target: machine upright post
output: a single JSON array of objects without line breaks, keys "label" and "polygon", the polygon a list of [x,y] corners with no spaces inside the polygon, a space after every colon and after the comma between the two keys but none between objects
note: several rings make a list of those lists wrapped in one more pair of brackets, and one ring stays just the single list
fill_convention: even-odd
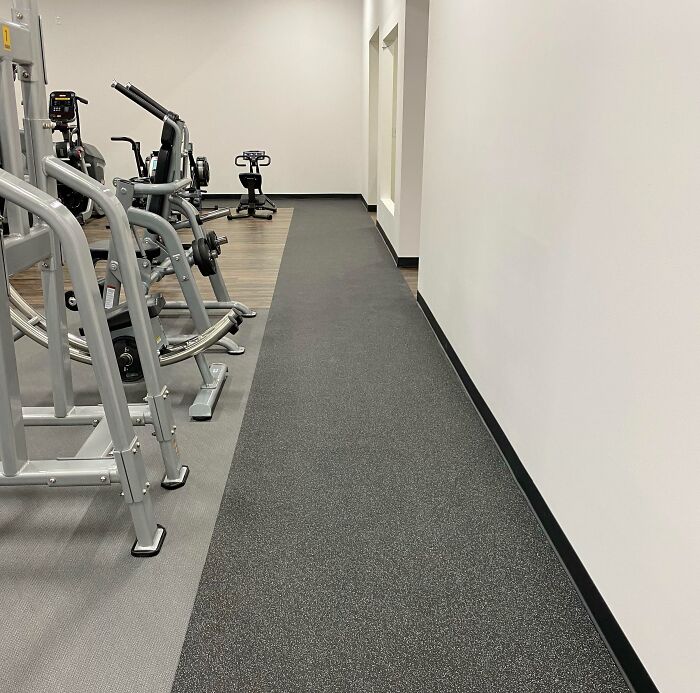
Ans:
[{"label": "machine upright post", "polygon": [[0,237],[0,381],[3,385],[3,391],[0,395],[0,454],[2,458],[2,471],[5,476],[15,476],[19,470],[27,461],[27,446],[23,423],[19,380],[9,306],[8,281],[6,273],[3,242]]},{"label": "machine upright post", "polygon": [[[11,61],[3,60],[0,64],[0,153],[2,159],[2,165],[4,169],[19,177],[24,176],[24,166],[22,158],[21,143],[18,128],[17,106],[14,85],[13,67]],[[5,216],[9,224],[10,232],[25,235],[29,232],[28,212],[6,201]]]},{"label": "machine upright post", "polygon": [[[43,158],[53,155],[52,128],[48,115],[44,53],[39,12],[37,0],[14,0],[14,17],[29,28],[31,52],[31,64],[22,66],[19,73],[24,104],[24,122],[25,142],[30,182],[53,197],[57,197],[57,182],[48,176],[42,168]],[[74,408],[74,396],[68,344],[67,311],[65,303],[65,290],[60,243],[52,230],[51,235],[51,257],[42,264],[42,283],[49,340],[49,359],[53,388],[55,416],[64,417]]]}]

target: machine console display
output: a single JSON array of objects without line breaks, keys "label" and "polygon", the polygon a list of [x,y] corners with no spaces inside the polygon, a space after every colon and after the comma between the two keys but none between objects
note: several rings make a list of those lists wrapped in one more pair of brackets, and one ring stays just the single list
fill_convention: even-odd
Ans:
[{"label": "machine console display", "polygon": [[76,96],[74,92],[68,91],[57,91],[51,93],[49,99],[49,117],[52,122],[57,123],[70,123],[76,119]]}]

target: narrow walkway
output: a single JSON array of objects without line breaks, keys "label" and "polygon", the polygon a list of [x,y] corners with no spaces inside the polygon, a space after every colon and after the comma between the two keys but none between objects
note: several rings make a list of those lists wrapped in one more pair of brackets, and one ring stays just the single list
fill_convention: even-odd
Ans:
[{"label": "narrow walkway", "polygon": [[234,691],[324,693],[328,691],[523,693],[616,693],[628,690],[545,537],[359,201],[297,201],[254,382],[174,684],[174,693]]}]

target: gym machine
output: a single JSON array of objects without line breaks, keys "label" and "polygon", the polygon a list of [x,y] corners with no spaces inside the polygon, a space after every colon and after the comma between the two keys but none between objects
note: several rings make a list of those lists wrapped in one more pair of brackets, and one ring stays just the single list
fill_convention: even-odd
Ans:
[{"label": "gym machine", "polygon": [[[200,224],[230,215],[230,209],[221,209],[217,208],[206,210],[204,206],[204,195],[210,180],[210,166],[207,158],[203,156],[195,156],[192,143],[187,140],[186,149],[182,154],[183,162],[179,178],[189,177],[191,181],[187,189],[178,192],[179,196],[189,201],[197,210]],[[111,141],[129,143],[133,153],[139,178],[154,178],[158,163],[158,150],[154,151],[144,159],[141,150],[141,143],[129,137],[123,136],[112,136]],[[140,95],[142,99],[150,101],[163,111],[164,116],[170,112],[152,99],[146,94],[132,85],[128,83],[124,88]],[[186,228],[190,222],[175,220],[176,228]],[[179,214],[176,210],[173,214]]]},{"label": "gym machine", "polygon": [[[186,192],[191,184],[191,178],[182,175],[184,166],[190,161],[186,126],[175,114],[152,105],[138,90],[114,83],[113,87],[163,121],[161,143],[151,177],[115,180],[117,197],[126,211],[130,226],[143,229],[143,235],[134,234],[134,244],[139,260],[141,280],[149,295],[149,309],[154,320],[167,315],[168,311],[185,312],[192,318],[198,337],[167,337],[161,328],[157,332],[162,338],[161,363],[174,350],[199,342],[207,335],[214,335],[216,340],[207,339],[207,348],[216,345],[222,346],[230,353],[242,353],[243,349],[225,335],[236,333],[243,317],[254,317],[256,313],[242,304],[230,300],[218,268],[217,258],[226,239],[204,231],[197,210],[181,193]],[[190,416],[198,421],[211,418],[227,375],[227,366],[221,363],[208,364],[202,349],[193,354],[202,378],[202,385],[190,409]],[[112,326],[120,357],[124,362],[123,378],[138,379],[140,375],[139,350],[135,349],[128,330],[128,304],[121,304]],[[91,248],[94,261],[107,260],[107,269],[104,281],[106,310],[116,312],[120,289],[119,263],[114,261],[112,239],[106,244],[94,244]],[[160,295],[150,292],[160,280],[169,275],[176,277],[185,300],[176,302],[164,301]],[[194,266],[208,278],[219,301],[202,301],[192,270]],[[186,225],[172,222],[172,210],[181,212],[194,236],[189,247],[185,247],[177,231]],[[222,309],[227,313],[217,324],[211,325],[208,312],[210,308]]]},{"label": "gym machine", "polygon": [[[233,342],[226,342],[226,335],[237,331],[241,319],[231,310],[214,325],[199,319],[197,327],[199,335],[168,339],[161,323],[161,312],[165,304],[161,295],[146,293],[146,314],[151,336],[149,341],[139,340],[137,332],[140,328],[133,319],[132,295],[137,289],[142,295],[151,275],[149,258],[153,254],[144,251],[133,232],[123,208],[119,207],[120,218],[116,221],[107,213],[112,234],[108,242],[90,250],[94,264],[103,259],[107,261],[107,275],[99,283],[114,348],[118,358],[119,372],[123,382],[153,381],[150,371],[161,365],[171,365],[193,357],[202,373],[203,384],[190,409],[191,416],[199,421],[211,418],[227,373],[224,365],[208,366],[202,352],[221,342],[231,350],[240,348]],[[13,302],[13,321],[19,330],[44,346],[49,346],[45,318],[28,305],[15,290],[11,288],[10,297]],[[84,177],[70,176],[66,167],[57,169],[52,161],[46,164],[58,182],[75,195],[89,199],[96,193],[86,186]],[[77,362],[90,363],[89,348],[83,336],[68,334],[69,357]],[[64,294],[65,305],[72,310],[79,310],[77,297],[71,289]],[[175,477],[169,472],[166,484],[174,485],[181,481],[184,470]],[[133,288],[129,289],[125,275],[134,265]],[[127,301],[120,301],[122,285],[125,289]],[[190,277],[189,289],[196,292],[194,280]],[[123,181],[120,190],[127,189],[128,183]],[[178,235],[172,228],[170,234]],[[98,202],[95,207],[103,208]]]},{"label": "gym machine", "polygon": [[[49,96],[49,115],[54,131],[62,134],[62,141],[55,143],[56,156],[104,185],[104,174],[105,160],[100,151],[93,145],[83,142],[80,119],[79,104],[87,105],[88,101],[72,91],[53,91]],[[59,182],[58,187],[58,195],[63,204],[70,210],[82,225],[88,221],[93,215],[102,216],[99,209],[95,208],[91,199],[79,194]]]},{"label": "gym machine", "polygon": [[[277,213],[277,205],[262,191],[262,174],[259,167],[266,167],[270,165],[271,159],[264,150],[249,150],[236,157],[235,164],[240,167],[248,166],[249,170],[238,175],[243,186],[247,189],[247,193],[241,197],[235,215],[229,213],[228,220],[252,218],[270,220],[273,214]],[[271,214],[259,214],[260,210],[273,213]],[[245,213],[241,212],[245,209]]]},{"label": "gym machine", "polygon": [[[0,486],[42,485],[51,487],[121,485],[121,495],[128,506],[137,538],[132,548],[133,556],[153,556],[159,552],[167,532],[156,522],[145,468],[134,425],[152,425],[160,446],[166,473],[162,483],[165,488],[179,488],[186,482],[188,469],[180,461],[167,387],[163,385],[146,304],[131,239],[128,219],[116,196],[97,181],[55,156],[46,99],[43,49],[37,0],[15,0],[11,20],[1,21],[4,50],[0,52],[0,147],[4,169],[0,169],[0,194],[4,199],[9,232],[0,242]],[[128,296],[135,337],[141,351],[148,394],[144,405],[128,405],[120,377],[110,332],[86,237],[72,213],[57,200],[57,181],[99,204],[109,219],[124,286]],[[14,342],[25,333],[48,347],[53,407],[22,407]],[[74,457],[43,460],[30,459],[27,452],[26,429],[31,426],[91,425],[95,428]],[[13,275],[38,263],[41,268],[46,316],[33,313],[29,317],[9,282]],[[92,366],[102,404],[93,406],[75,406],[70,361],[75,356]],[[68,334],[62,261],[69,269],[84,335],[84,352],[71,347]],[[13,75],[16,66],[21,83],[29,183],[25,181]]]},{"label": "gym machine", "polygon": [[[111,87],[164,123],[161,138],[161,148],[158,153],[154,174],[150,177],[151,188],[145,187],[149,181],[136,181],[136,193],[148,196],[147,209],[171,223],[176,230],[190,228],[194,237],[191,247],[186,249],[186,257],[191,264],[200,259],[200,270],[210,281],[216,300],[203,302],[206,310],[212,312],[227,311],[233,309],[243,318],[253,318],[257,313],[241,303],[232,300],[219,270],[217,260],[220,248],[211,235],[206,233],[203,228],[204,219],[212,217],[202,217],[194,206],[180,192],[187,189],[189,182],[185,184],[189,161],[190,144],[188,127],[181,117],[160,104],[147,94],[131,84],[124,85],[114,82]],[[146,232],[144,239],[145,249],[160,248],[160,254],[156,260],[159,266],[171,272],[173,259],[158,243],[158,233]],[[187,303],[170,301],[165,310],[181,311],[187,309]],[[171,219],[171,211],[178,211],[185,219],[178,222]],[[174,193],[166,186],[179,185]],[[219,210],[217,216],[223,216],[224,210]]]}]

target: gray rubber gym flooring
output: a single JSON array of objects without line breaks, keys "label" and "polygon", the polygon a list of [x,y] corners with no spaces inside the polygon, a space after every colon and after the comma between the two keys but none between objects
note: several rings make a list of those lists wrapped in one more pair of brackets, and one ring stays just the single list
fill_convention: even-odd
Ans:
[{"label": "gray rubber gym flooring", "polygon": [[[139,431],[152,485],[157,520],[168,529],[163,549],[157,558],[135,559],[129,554],[134,538],[129,516],[117,489],[0,489],[0,692],[9,693],[166,693],[170,690],[236,442],[265,326],[266,312],[261,312],[256,319],[245,321],[237,338],[248,350],[242,357],[211,353],[210,362],[226,362],[231,370],[212,422],[189,422],[187,410],[200,379],[193,361],[165,369],[174,409],[183,461],[192,468],[186,487],[167,493],[157,483],[162,473],[157,445],[146,428]],[[47,372],[45,352],[25,338],[18,344],[21,380],[26,405],[47,405]],[[30,448],[35,455],[74,454],[89,432],[84,429],[31,429]],[[87,366],[74,366],[77,404],[96,404],[91,371]],[[144,393],[130,387],[130,401],[139,402]]]},{"label": "gray rubber gym flooring", "polygon": [[[263,692],[333,692],[616,693],[628,690],[565,573],[359,201],[295,201],[295,211],[249,401],[173,686],[174,693]],[[147,656],[159,657],[156,641]]]}]

